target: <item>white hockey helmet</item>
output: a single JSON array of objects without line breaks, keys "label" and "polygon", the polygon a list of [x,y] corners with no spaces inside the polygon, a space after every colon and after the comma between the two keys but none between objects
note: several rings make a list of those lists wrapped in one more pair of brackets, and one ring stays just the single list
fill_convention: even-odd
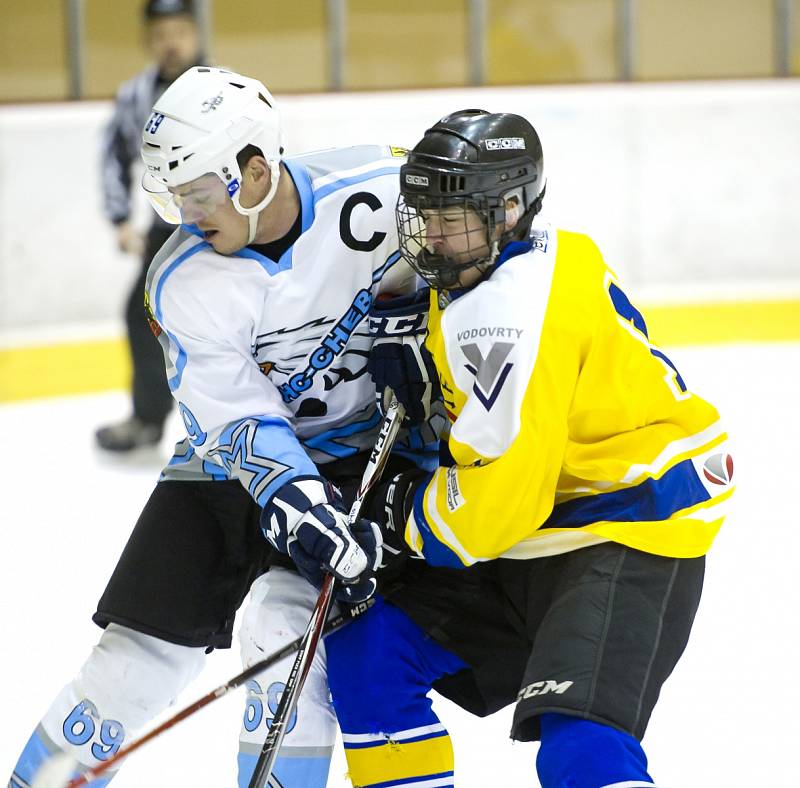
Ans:
[{"label": "white hockey helmet", "polygon": [[[239,213],[248,217],[250,226],[249,243],[254,240],[259,212],[275,197],[280,174],[279,163],[283,152],[280,118],[273,97],[261,82],[224,69],[197,66],[188,70],[176,80],[157,101],[143,130],[141,153],[146,169],[142,185],[153,207],[165,221],[178,225],[186,220],[186,199],[173,193],[174,189],[202,178],[203,203],[208,214],[219,204],[218,200],[230,198]],[[240,202],[242,175],[236,156],[248,144],[260,149],[268,163],[271,175],[270,187],[263,200],[253,207],[243,207]]]}]

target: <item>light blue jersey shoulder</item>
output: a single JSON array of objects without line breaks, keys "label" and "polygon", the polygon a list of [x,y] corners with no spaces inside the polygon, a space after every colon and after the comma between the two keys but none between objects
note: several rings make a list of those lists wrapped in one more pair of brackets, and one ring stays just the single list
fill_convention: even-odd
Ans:
[{"label": "light blue jersey shoulder", "polygon": [[[301,170],[315,205],[329,196],[345,188],[360,184],[368,185],[375,189],[377,180],[389,176],[385,181],[391,191],[399,191],[399,169],[405,161],[406,150],[402,148],[376,145],[362,145],[312,152],[287,159],[285,163],[297,183],[297,173]],[[298,188],[303,192],[302,186],[298,183]]]},{"label": "light blue jersey shoulder", "polygon": [[285,161],[302,166],[308,173],[313,182],[322,177],[330,176],[334,179],[345,178],[357,171],[373,172],[376,166],[390,168],[394,171],[399,169],[405,161],[407,151],[403,148],[380,145],[360,145],[343,148],[334,148],[312,152],[290,157]]}]

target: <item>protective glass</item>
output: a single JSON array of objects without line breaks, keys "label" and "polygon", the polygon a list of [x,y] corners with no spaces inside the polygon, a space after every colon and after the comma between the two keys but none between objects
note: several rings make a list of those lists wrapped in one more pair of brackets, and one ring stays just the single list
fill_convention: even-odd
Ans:
[{"label": "protective glass", "polygon": [[144,173],[142,186],[150,203],[161,218],[169,224],[197,224],[210,216],[227,202],[232,202],[232,197],[239,188],[239,181],[235,180],[226,185],[216,173],[208,173],[188,183],[169,188],[148,173]]},{"label": "protective glass", "polygon": [[415,196],[413,204],[407,203],[402,194],[397,201],[396,214],[401,255],[434,289],[452,289],[459,286],[459,276],[464,271],[490,263],[492,256],[492,245],[493,223],[488,205],[465,199],[456,204],[447,204],[441,199]]}]

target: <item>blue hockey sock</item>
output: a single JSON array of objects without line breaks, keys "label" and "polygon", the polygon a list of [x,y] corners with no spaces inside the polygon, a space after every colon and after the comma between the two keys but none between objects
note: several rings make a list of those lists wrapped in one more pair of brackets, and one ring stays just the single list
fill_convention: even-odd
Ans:
[{"label": "blue hockey sock", "polygon": [[[29,739],[19,758],[9,782],[9,788],[26,788],[32,784],[34,778],[45,763],[55,755],[62,752],[55,744],[51,742],[40,726],[39,725]],[[113,775],[106,775],[87,784],[89,788],[103,788],[107,786]],[[73,777],[78,776],[78,772],[74,772]]]},{"label": "blue hockey sock", "polygon": [[655,785],[647,772],[647,759],[639,741],[635,737],[604,724],[556,713],[541,714],[541,744],[536,762],[537,772],[542,788],[610,788],[617,786],[636,788]]},{"label": "blue hockey sock", "polygon": [[432,709],[428,694],[437,679],[467,667],[460,659],[431,639],[404,613],[379,599],[370,611],[327,638],[329,683],[341,730],[350,777],[354,785],[378,788],[441,788],[454,785],[454,756],[449,734]]}]

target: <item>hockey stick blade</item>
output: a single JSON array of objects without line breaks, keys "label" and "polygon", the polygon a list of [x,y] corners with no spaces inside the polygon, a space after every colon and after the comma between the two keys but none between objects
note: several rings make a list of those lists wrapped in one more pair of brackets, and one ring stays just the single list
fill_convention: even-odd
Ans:
[{"label": "hockey stick blade", "polygon": [[[39,770],[30,788],[78,788],[99,777],[142,746],[214,701],[246,683],[247,681],[298,651],[303,639],[302,635],[277,651],[257,662],[212,691],[177,713],[146,734],[120,749],[107,760],[71,779],[70,778],[80,766],[69,753],[57,753]],[[373,600],[366,600],[331,618],[324,627],[323,636],[339,629],[350,621],[366,612],[373,605]]]},{"label": "hockey stick blade", "polygon": [[[29,788],[62,788],[69,783],[72,776],[79,767],[79,763],[69,752],[58,752],[41,766]],[[9,785],[16,786],[16,782],[13,778]]]},{"label": "hockey stick blade", "polygon": [[[333,575],[327,573],[294,664],[288,678],[271,725],[247,788],[268,788],[271,774],[286,731],[286,725],[296,707],[300,693],[313,661],[320,635],[321,626],[320,622],[325,620],[334,595],[335,583]],[[405,413],[402,405],[393,397],[383,421],[374,447],[364,471],[359,489],[349,515],[351,524],[358,519],[366,496],[379,479],[384,468]]]}]

